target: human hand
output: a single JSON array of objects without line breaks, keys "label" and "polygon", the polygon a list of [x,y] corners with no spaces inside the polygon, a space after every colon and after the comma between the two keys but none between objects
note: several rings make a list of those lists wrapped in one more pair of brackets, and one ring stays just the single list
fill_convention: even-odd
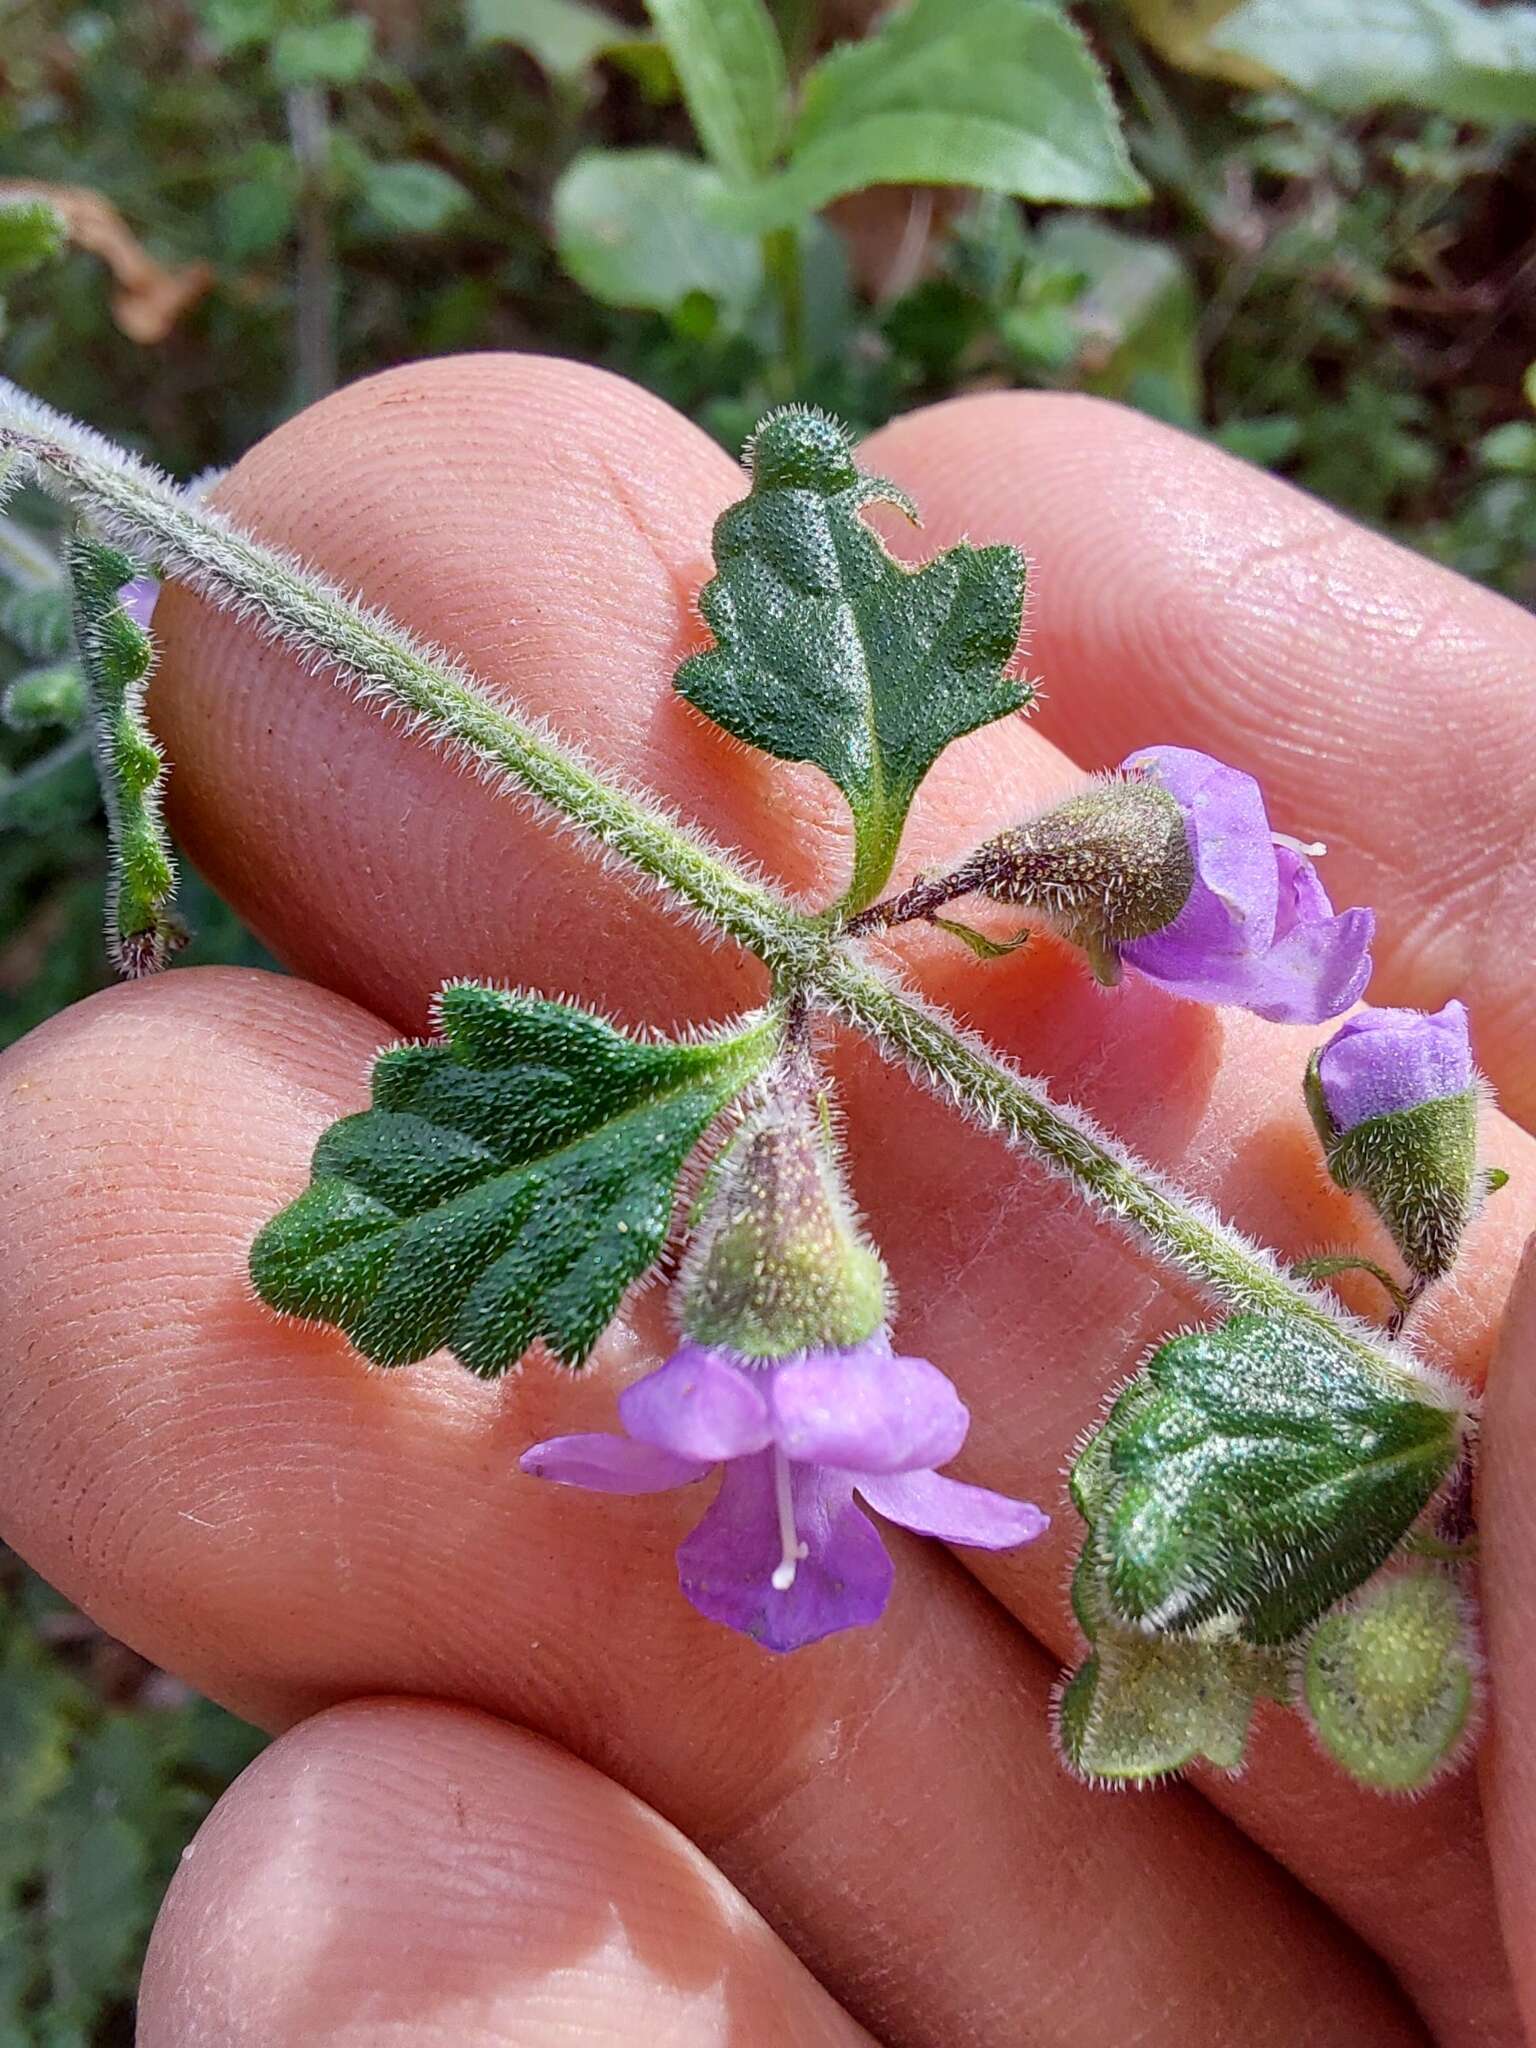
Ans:
[{"label": "human hand", "polygon": [[[532,983],[655,1025],[731,1015],[761,993],[754,962],[705,945],[551,831],[181,591],[162,595],[154,721],[171,754],[179,834],[201,866],[305,980],[190,970],[98,997],[33,1035],[0,1067],[0,1393],[6,1536],[108,1628],[284,1737],[225,1799],[172,1890],[145,1975],[143,2044],[673,2042],[962,2044],[1519,2042],[1494,1896],[1535,2007],[1536,1773],[1514,1738],[1485,1746],[1486,1833],[1471,1775],[1408,1807],[1345,1784],[1280,1716],[1264,1723],[1247,1776],[1114,1800],[1071,1783],[1049,1753],[1047,1692],[1075,1638],[1064,1594],[1070,1533],[996,1557],[908,1545],[885,1622],[774,1661],[679,1600],[669,1558],[694,1503],[575,1497],[516,1476],[516,1453],[542,1435],[611,1423],[615,1389],[661,1353],[660,1305],[644,1295],[579,1382],[538,1367],[491,1387],[447,1363],[369,1374],[334,1332],[282,1326],[250,1299],[244,1261],[254,1230],[302,1186],[317,1131],[365,1099],[368,1058],[452,975]],[[1037,562],[1032,653],[1045,705],[954,746],[922,790],[903,872],[970,845],[1140,743],[1204,746],[1258,773],[1278,826],[1329,841],[1332,894],[1379,910],[1377,1001],[1470,1004],[1478,1055],[1513,1114],[1536,1119],[1530,957],[1536,627],[1527,617],[1200,445],[1092,401],[994,394],[914,415],[866,443],[861,459],[915,490],[930,522],[920,552],[969,532],[1024,544]],[[630,387],[568,364],[483,357],[402,369],[345,392],[263,442],[220,490],[226,510],[323,567],[818,901],[846,861],[846,813],[816,778],[735,749],[671,696],[718,510],[740,491],[739,471],[687,424]],[[1064,1452],[1148,1344],[1197,1307],[1038,1173],[851,1044],[839,1052],[853,1179],[903,1296],[903,1338],[955,1377],[975,1416],[959,1475],[1056,1505]],[[1298,1087],[1309,1036],[1173,1002],[1138,980],[1105,997],[1049,939],[986,967],[921,930],[900,943],[923,985],[1191,1189],[1291,1255],[1366,1228],[1319,1170]],[[1536,1517],[1520,1482],[1536,1419],[1521,1373],[1536,1308],[1515,1311],[1490,1402],[1482,1510],[1498,1737],[1536,1695]],[[1481,1377],[1536,1205],[1536,1145],[1497,1119],[1485,1152],[1513,1176],[1416,1322],[1429,1353]]]}]

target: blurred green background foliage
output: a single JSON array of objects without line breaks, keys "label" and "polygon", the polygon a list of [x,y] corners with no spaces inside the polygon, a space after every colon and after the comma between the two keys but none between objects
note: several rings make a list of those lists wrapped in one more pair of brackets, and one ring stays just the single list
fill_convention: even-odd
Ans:
[{"label": "blurred green background foliage", "polygon": [[[1100,0],[918,0],[891,18],[863,0],[249,0],[0,0],[0,369],[187,479],[228,464],[283,417],[340,382],[411,357],[465,349],[535,349],[603,363],[656,389],[734,450],[768,404],[810,398],[864,430],[915,404],[971,389],[1019,386],[1101,392],[1210,438],[1525,604],[1536,603],[1536,7],[1461,0]],[[0,1552],[0,2048],[95,2048],[131,2040],[133,1988],[155,1907],[184,1841],[260,1739],[106,1637]],[[107,982],[101,925],[105,841],[49,507],[24,498],[0,537],[0,1044]],[[192,876],[181,890],[195,960],[262,961],[234,914]]]}]

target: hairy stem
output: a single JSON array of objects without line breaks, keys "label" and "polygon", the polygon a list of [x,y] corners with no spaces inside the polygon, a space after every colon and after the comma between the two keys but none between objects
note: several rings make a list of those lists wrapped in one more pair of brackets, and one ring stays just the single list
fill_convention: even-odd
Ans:
[{"label": "hairy stem", "polygon": [[1126,1229],[1225,1308],[1295,1315],[1342,1338],[1384,1381],[1419,1398],[1449,1403],[1408,1357],[1377,1343],[1319,1291],[1290,1281],[1271,1257],[1186,1197],[945,1018],[883,980],[840,943],[836,928],[797,910],[653,800],[612,784],[540,721],[491,703],[465,667],[358,604],[317,574],[234,530],[220,515],[189,500],[141,463],[0,381],[0,453],[14,449],[44,483],[117,540],[286,645],[382,715],[404,720],[424,738],[472,761],[489,778],[535,799],[558,819],[595,841],[713,934],[729,936],[757,955],[783,984],[802,986],[933,1087],[1071,1182],[1093,1208]]}]

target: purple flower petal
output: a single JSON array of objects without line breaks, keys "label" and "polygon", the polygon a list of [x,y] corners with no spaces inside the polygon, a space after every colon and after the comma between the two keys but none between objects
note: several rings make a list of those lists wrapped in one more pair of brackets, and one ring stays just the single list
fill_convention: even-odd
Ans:
[{"label": "purple flower petal", "polygon": [[1369,977],[1374,920],[1369,910],[1351,909],[1337,916],[1311,863],[1291,846],[1275,843],[1256,781],[1187,748],[1150,748],[1128,758],[1124,769],[1146,774],[1169,790],[1184,807],[1197,871],[1185,909],[1164,930],[1126,944],[1121,952],[1126,964],[1178,995],[1198,1001],[1241,1005],[1276,1022],[1316,1022],[1339,1013],[1357,1000]]},{"label": "purple flower petal", "polygon": [[714,1462],[689,1459],[670,1451],[613,1434],[597,1432],[562,1436],[531,1446],[519,1459],[520,1470],[532,1477],[601,1492],[632,1495],[660,1492],[705,1478]]},{"label": "purple flower petal", "polygon": [[1475,1082],[1466,1009],[1459,1001],[1451,1000],[1437,1013],[1391,1008],[1367,1010],[1346,1022],[1320,1052],[1318,1071],[1329,1113],[1341,1133],[1373,1118],[1465,1093]]},{"label": "purple flower petal", "polygon": [[1373,965],[1369,950],[1374,936],[1374,914],[1366,908],[1356,908],[1312,923],[1298,925],[1251,968],[1242,1004],[1263,1018],[1280,1023],[1319,1023],[1339,1014],[1359,999],[1370,979]]},{"label": "purple flower petal", "polygon": [[957,1454],[965,1439],[970,1416],[949,1379],[926,1359],[893,1356],[885,1346],[862,1345],[842,1351],[819,1352],[774,1370],[768,1384],[774,1439],[791,1460],[860,1472],[893,1473],[944,1463]]},{"label": "purple flower petal", "polygon": [[768,1403],[759,1383],[768,1377],[734,1363],[727,1353],[687,1343],[662,1366],[619,1395],[619,1415],[627,1432],[639,1441],[711,1463],[763,1450],[772,1440]]},{"label": "purple flower petal", "polygon": [[941,1476],[929,1470],[878,1477],[856,1477],[854,1484],[864,1500],[887,1519],[916,1532],[956,1544],[987,1549],[1006,1549],[1035,1540],[1050,1527],[1049,1517],[1035,1505]]},{"label": "purple flower petal", "polygon": [[1242,956],[1267,946],[1273,935],[1279,899],[1271,830],[1259,785],[1252,777],[1191,749],[1156,746],[1129,757],[1122,768],[1143,774],[1173,795],[1184,811],[1196,868],[1190,896],[1174,923],[1125,949],[1127,959],[1136,951],[1138,969],[1154,978],[1175,979],[1192,961],[1212,954]]},{"label": "purple flower petal", "polygon": [[144,574],[121,586],[118,592],[118,599],[135,623],[145,631],[149,629],[161,585],[156,577]]},{"label": "purple flower petal", "polygon": [[894,1569],[877,1531],[853,1503],[851,1479],[817,1467],[790,1468],[796,1532],[807,1548],[791,1586],[780,1592],[771,1581],[783,1555],[774,1489],[774,1452],[768,1451],[727,1464],[716,1500],[678,1550],[679,1581],[684,1594],[701,1614],[741,1631],[768,1649],[786,1653],[846,1628],[874,1623],[886,1608]]}]

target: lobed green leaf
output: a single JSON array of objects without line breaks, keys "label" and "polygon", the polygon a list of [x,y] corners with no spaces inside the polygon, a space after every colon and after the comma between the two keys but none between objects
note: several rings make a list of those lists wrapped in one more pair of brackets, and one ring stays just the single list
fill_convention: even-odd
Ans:
[{"label": "lobed green leaf", "polygon": [[1243,1314],[1214,1329],[1178,1337],[1161,1347],[1112,1409],[1103,1430],[1087,1445],[1078,1492],[1103,1554],[1105,1595],[1119,1618],[1145,1627],[1185,1633],[1220,1617],[1236,1616],[1249,1640],[1262,1644],[1286,1643],[1372,1574],[1393,1551],[1452,1467],[1462,1434],[1458,1413],[1386,1388],[1339,1339],[1298,1319]]},{"label": "lobed green leaf", "polygon": [[251,1273],[259,1295],[278,1310],[339,1325],[370,1360],[387,1367],[412,1363],[445,1346],[477,1374],[499,1376],[540,1338],[568,1365],[584,1361],[631,1284],[648,1270],[664,1246],[684,1162],[712,1121],[755,1077],[775,1049],[778,1025],[769,1015],[732,1034],[693,1043],[637,1041],[578,1008],[465,983],[445,988],[439,1005],[443,1042],[395,1047],[374,1063],[371,1108],[331,1125],[316,1146],[311,1187],[261,1231],[251,1251]]},{"label": "lobed green leaf", "polygon": [[768,417],[749,451],[751,493],[720,516],[713,535],[717,572],[699,601],[717,644],[681,665],[675,683],[681,695],[733,735],[781,759],[812,762],[823,769],[848,799],[855,824],[855,867],[843,907],[854,910],[873,900],[889,877],[912,796],[934,761],[952,740],[1023,707],[1031,691],[1005,672],[1015,652],[1022,615],[1025,567],[1014,547],[957,545],[915,571],[897,562],[859,514],[881,499],[914,510],[895,487],[857,473],[846,435],[834,422],[808,409],[794,408]]}]

